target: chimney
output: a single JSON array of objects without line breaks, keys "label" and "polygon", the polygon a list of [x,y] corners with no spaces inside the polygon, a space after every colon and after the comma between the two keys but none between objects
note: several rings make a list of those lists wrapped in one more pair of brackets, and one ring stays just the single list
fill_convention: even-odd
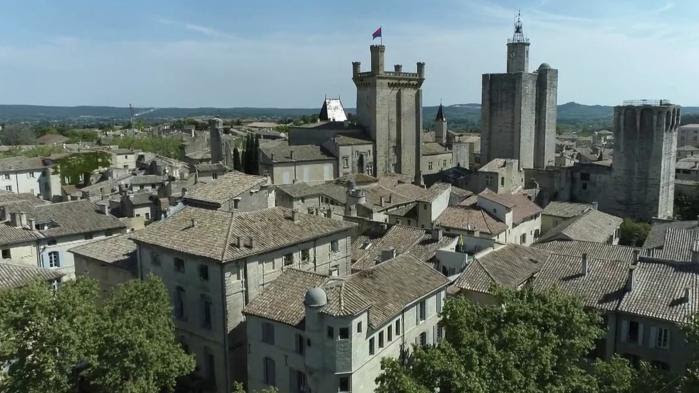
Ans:
[{"label": "chimney", "polygon": [[294,158],[294,151],[292,150],[289,151],[289,156],[292,161]]},{"label": "chimney", "polygon": [[684,290],[683,298],[686,303],[691,303],[693,299],[692,298],[692,292],[690,287],[685,287]]},{"label": "chimney", "polygon": [[98,205],[100,210],[100,213],[106,215],[108,215],[109,211],[109,207],[108,203],[103,203]]},{"label": "chimney", "polygon": [[255,240],[252,236],[248,236],[248,245],[250,249],[253,249],[255,246]]},{"label": "chimney", "polygon": [[589,270],[588,255],[587,253],[583,253],[582,256],[582,275],[585,276],[588,274]]},{"label": "chimney", "polygon": [[10,222],[13,227],[18,227],[18,213],[15,212],[11,212],[10,215]]},{"label": "chimney", "polygon": [[385,204],[385,198],[384,196],[380,196],[380,205],[382,208]]},{"label": "chimney", "polygon": [[694,241],[691,247],[691,262],[695,263],[699,263],[699,240],[695,240],[697,241]]},{"label": "chimney", "polygon": [[191,226],[189,227],[194,228],[196,225],[196,221],[193,217],[191,220]]},{"label": "chimney", "polygon": [[236,239],[235,246],[240,249],[241,248],[243,247],[243,241],[241,236],[237,236]]},{"label": "chimney", "polygon": [[21,212],[17,214],[19,219],[18,226],[21,228],[25,227],[27,224],[27,217],[26,213],[22,212]]},{"label": "chimney", "polygon": [[381,251],[381,257],[380,262],[382,262],[395,258],[396,254],[396,250],[394,247],[390,247]]},{"label": "chimney", "polygon": [[300,214],[298,210],[296,209],[292,209],[292,220],[294,223],[298,223],[299,221],[299,214]]},{"label": "chimney", "polygon": [[633,250],[633,259],[632,264],[635,265],[637,264],[639,260],[640,250]]},{"label": "chimney", "polygon": [[590,204],[592,204],[592,207],[594,210],[598,210],[598,202],[596,201],[594,201]]},{"label": "chimney", "polygon": [[629,265],[629,268],[625,288],[627,292],[631,292],[633,290],[634,284],[634,270],[636,269],[636,265]]},{"label": "chimney", "polygon": [[31,230],[35,230],[36,228],[36,220],[33,218],[29,218],[28,221],[28,225]]},{"label": "chimney", "polygon": [[274,153],[271,153],[270,156],[270,160],[273,161],[274,161]]},{"label": "chimney", "polygon": [[443,232],[442,228],[433,228],[431,233],[432,237],[432,241],[433,240],[437,242],[441,241],[443,234]]}]

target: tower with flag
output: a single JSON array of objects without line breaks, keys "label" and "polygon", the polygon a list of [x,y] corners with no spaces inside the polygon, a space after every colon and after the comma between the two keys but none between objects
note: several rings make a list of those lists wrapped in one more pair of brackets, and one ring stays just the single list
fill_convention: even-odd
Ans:
[{"label": "tower with flag", "polygon": [[[420,165],[422,138],[422,92],[421,87],[425,78],[425,63],[418,61],[415,72],[404,72],[400,64],[395,65],[393,71],[384,70],[385,45],[370,45],[371,59],[371,70],[362,73],[360,62],[353,62],[353,80],[357,88],[357,119],[375,143],[374,174],[381,175],[397,173],[413,177],[415,182],[422,184]],[[372,35],[372,39],[382,38],[382,29],[380,26]]]}]

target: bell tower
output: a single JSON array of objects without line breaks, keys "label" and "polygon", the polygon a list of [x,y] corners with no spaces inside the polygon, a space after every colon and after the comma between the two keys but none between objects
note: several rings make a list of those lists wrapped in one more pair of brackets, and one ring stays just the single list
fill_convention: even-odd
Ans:
[{"label": "bell tower", "polygon": [[507,73],[514,73],[521,72],[525,73],[529,72],[528,65],[529,39],[524,36],[520,12],[518,12],[514,25],[514,33],[512,39],[508,39],[507,46]]}]

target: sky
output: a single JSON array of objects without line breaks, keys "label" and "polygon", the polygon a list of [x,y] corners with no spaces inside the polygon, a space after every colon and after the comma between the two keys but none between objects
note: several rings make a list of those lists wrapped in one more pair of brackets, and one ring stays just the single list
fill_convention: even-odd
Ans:
[{"label": "sky", "polygon": [[141,106],[146,107],[262,107],[319,108],[324,97],[340,97],[346,107],[354,107],[356,91],[351,79],[353,61],[361,61],[363,70],[368,67],[372,32],[381,25],[386,47],[386,69],[402,63],[404,71],[413,71],[417,61],[426,61],[426,78],[423,88],[423,103],[427,105],[481,102],[481,74],[505,72],[506,39],[512,36],[513,17],[520,8],[526,36],[530,39],[530,70],[545,62],[559,70],[558,104],[573,101],[586,104],[615,105],[627,99],[664,98],[682,105],[699,107],[699,1],[693,0],[519,0],[401,0],[350,0],[340,1],[292,0],[98,0],[0,0],[0,104]]}]

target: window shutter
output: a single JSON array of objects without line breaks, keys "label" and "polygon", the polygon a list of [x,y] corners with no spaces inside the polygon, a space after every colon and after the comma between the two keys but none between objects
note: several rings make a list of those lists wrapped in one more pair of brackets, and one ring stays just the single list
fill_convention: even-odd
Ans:
[{"label": "window shutter", "polygon": [[643,345],[644,339],[644,325],[641,323],[639,323],[638,340],[638,345]]},{"label": "window shutter", "polygon": [[651,348],[655,348],[658,336],[658,328],[653,326],[654,327],[650,327],[649,346]]},{"label": "window shutter", "polygon": [[671,329],[668,328],[667,331],[667,339],[666,344],[667,344],[666,348],[669,349],[671,348]]},{"label": "window shutter", "polygon": [[629,323],[628,320],[622,320],[621,339],[622,342],[627,342],[628,338]]}]

